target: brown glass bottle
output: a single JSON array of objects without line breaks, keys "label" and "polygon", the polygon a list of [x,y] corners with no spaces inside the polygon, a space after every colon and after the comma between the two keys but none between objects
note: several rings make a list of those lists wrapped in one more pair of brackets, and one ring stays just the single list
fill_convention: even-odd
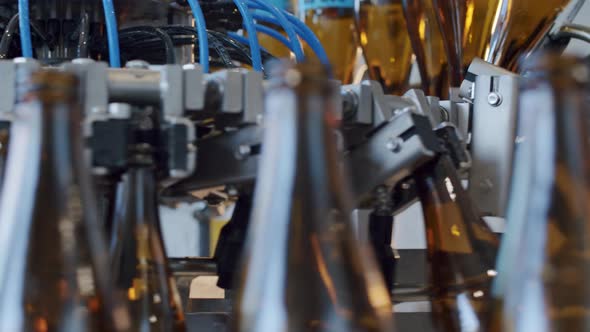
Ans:
[{"label": "brown glass bottle", "polygon": [[[150,161],[145,164],[139,164],[132,166],[124,176],[118,192],[118,201],[114,224],[115,233],[111,247],[112,270],[117,288],[127,296],[134,325],[141,331],[182,331],[186,330],[181,302],[175,281],[168,268],[168,262],[160,230],[158,208],[156,174],[154,167]],[[140,160],[148,161],[149,157]]]},{"label": "brown glass bottle", "polygon": [[431,285],[431,300],[433,320],[440,331],[483,331],[487,315],[490,285],[495,273],[494,267],[498,241],[496,236],[479,216],[463,188],[450,158],[443,154],[441,157],[415,172],[414,177],[419,198],[422,203],[425,223]]},{"label": "brown glass bottle", "polygon": [[[307,26],[314,32],[324,47],[331,64],[334,77],[346,84],[352,83],[356,54],[358,43],[356,37],[356,31],[354,25],[354,0],[331,1],[313,0],[301,0],[302,19]],[[304,44],[304,51],[306,55],[312,55],[314,54],[307,44]]]},{"label": "brown glass bottle", "polygon": [[436,13],[432,5],[432,0],[402,0],[403,7],[408,29],[409,35],[419,69],[422,82],[422,89],[429,95],[438,96],[442,98],[447,98],[449,94],[449,85],[448,62],[446,53],[444,47],[442,35],[436,20]]},{"label": "brown glass bottle", "polygon": [[46,70],[32,73],[17,71],[17,90],[19,95],[11,130],[10,154],[0,207],[0,331],[113,331],[126,330],[129,326],[128,311],[113,298],[113,291],[107,273],[108,258],[103,231],[98,222],[91,179],[83,155],[83,141],[81,133],[82,113],[77,93],[78,83],[75,77],[69,74]]},{"label": "brown glass bottle", "polygon": [[[489,51],[492,33],[495,26],[495,20],[496,14],[499,8],[500,0],[469,0],[465,2],[465,17],[462,29],[462,44],[463,48],[462,53],[462,73],[465,74],[469,66],[475,57],[485,59]],[[443,2],[439,0],[439,4]]]},{"label": "brown glass bottle", "polygon": [[359,39],[368,68],[371,79],[379,81],[383,86],[386,93],[401,95],[409,88],[408,83],[413,53],[408,33],[401,0],[356,0],[357,28],[359,32]]},{"label": "brown glass bottle", "polygon": [[[291,52],[288,47],[283,44],[272,37],[262,33],[258,33],[258,38],[260,43],[262,47],[268,51],[273,55],[278,58],[287,58],[290,56]],[[291,2],[287,0],[265,0],[270,4],[274,6],[279,9],[289,11],[287,12],[294,13],[293,8]],[[286,33],[282,31],[282,27],[271,24],[263,23],[258,23],[266,25],[280,32],[284,36],[288,39],[288,37]]]},{"label": "brown glass bottle", "polygon": [[10,138],[9,133],[9,128],[8,126],[4,128],[0,127],[0,188],[1,188],[4,178],[6,168],[9,142]]},{"label": "brown glass bottle", "polygon": [[322,70],[312,65],[300,65],[280,64],[273,69],[272,84],[266,99],[266,130],[243,271],[239,284],[239,295],[235,304],[236,330],[261,332],[300,331],[390,331],[392,312],[391,300],[375,262],[368,243],[359,243],[352,234],[347,216],[346,189],[343,183],[334,142],[333,89]]},{"label": "brown glass bottle", "polygon": [[537,46],[552,26],[555,20],[560,13],[572,0],[545,0],[541,3],[533,0],[509,0],[507,1],[502,1],[498,10],[494,24],[495,28],[491,37],[491,43],[489,52],[487,54],[486,61],[513,71],[519,70],[519,61],[522,55],[527,55]]},{"label": "brown glass bottle", "polygon": [[515,171],[510,200],[511,204],[506,221],[522,230],[507,234],[502,246],[506,254],[499,257],[499,280],[494,284],[495,316],[491,331],[586,331],[590,329],[590,287],[587,281],[590,277],[590,204],[590,149],[587,106],[587,102],[590,97],[590,67],[578,60],[554,55],[548,55],[534,58],[523,68],[528,74],[522,79],[519,118],[519,136],[525,139],[519,144],[515,161]]}]

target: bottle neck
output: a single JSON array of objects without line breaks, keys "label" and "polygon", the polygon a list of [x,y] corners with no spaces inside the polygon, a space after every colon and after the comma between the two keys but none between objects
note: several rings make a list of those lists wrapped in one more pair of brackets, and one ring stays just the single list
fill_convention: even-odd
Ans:
[{"label": "bottle neck", "polygon": [[144,224],[155,227],[160,230],[157,193],[157,183],[155,169],[151,166],[135,166],[130,168],[127,175],[128,179],[127,180],[129,199],[135,202],[133,205],[136,211],[127,211],[135,216],[132,221],[136,224]]},{"label": "bottle neck", "polygon": [[[528,83],[535,89],[526,90],[521,93],[521,111],[519,115],[519,135],[527,139],[518,147],[516,164],[520,166],[521,173],[513,175],[528,179],[530,188],[527,198],[528,204],[516,205],[510,208],[516,212],[528,207],[529,211],[524,216],[535,219],[545,221],[544,227],[552,228],[546,232],[548,237],[558,236],[552,243],[559,243],[566,238],[571,249],[585,251],[590,237],[590,227],[586,221],[590,212],[587,200],[590,184],[590,147],[588,127],[588,116],[585,111],[588,95],[584,87],[575,84],[572,78],[564,73],[556,72],[551,75]],[[518,213],[511,213],[509,217],[520,223],[526,220],[518,220]],[[514,194],[522,188],[513,187]]]},{"label": "bottle neck", "polygon": [[428,249],[431,254],[440,253],[455,255],[475,255],[479,257],[479,263],[484,270],[493,268],[498,242],[497,237],[480,217],[473,204],[465,191],[449,156],[443,155],[430,164],[424,167],[414,175],[418,194],[423,206],[427,235]]}]

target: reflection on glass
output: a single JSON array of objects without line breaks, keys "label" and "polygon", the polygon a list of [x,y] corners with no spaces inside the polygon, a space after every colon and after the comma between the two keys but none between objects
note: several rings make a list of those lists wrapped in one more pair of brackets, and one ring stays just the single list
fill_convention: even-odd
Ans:
[{"label": "reflection on glass", "polygon": [[184,316],[180,299],[176,285],[168,267],[168,262],[160,230],[156,189],[156,177],[155,170],[152,165],[133,166],[124,177],[120,185],[117,214],[114,222],[115,232],[111,249],[112,271],[118,289],[126,295],[129,302],[133,322],[140,330],[157,331],[172,331],[176,332],[185,331]]},{"label": "reflection on glass", "polygon": [[472,203],[463,188],[450,158],[445,155],[418,170],[414,175],[418,195],[422,203],[427,236],[427,245],[432,288],[431,295],[432,313],[435,324],[440,331],[481,331],[486,324],[491,281],[496,274],[494,268],[498,239],[479,216]]},{"label": "reflection on glass", "polygon": [[[292,52],[288,49],[285,45],[278,41],[274,38],[262,33],[257,33],[258,38],[261,46],[269,52],[276,57],[281,58],[288,58]],[[288,0],[263,0],[280,9],[288,11],[293,13],[293,8]],[[283,33],[282,27],[273,25],[273,24],[261,22],[257,24],[262,24],[267,26],[279,32],[288,39],[288,37],[284,31]]]},{"label": "reflection on glass", "polygon": [[403,8],[411,42],[416,58],[420,72],[423,90],[428,94],[445,98],[449,95],[449,86],[447,68],[447,58],[444,47],[442,36],[436,20],[436,14],[432,5],[432,0],[402,0]]},{"label": "reflection on glass", "polygon": [[83,154],[81,126],[83,114],[77,92],[79,84],[73,75],[53,71],[39,71],[31,74],[17,71],[19,96],[11,129],[10,153],[0,206],[0,331],[118,331],[128,328],[129,318],[125,308],[116,303],[107,273],[106,245],[101,226],[98,222],[90,175]]},{"label": "reflection on glass", "polygon": [[[353,78],[353,71],[356,57],[357,43],[356,33],[354,25],[354,0],[346,0],[338,2],[314,0],[301,0],[303,2],[301,9],[303,13],[302,19],[305,23],[316,35],[325,49],[332,66],[334,77],[346,84],[351,83]],[[313,56],[313,51],[304,43],[304,54]]]},{"label": "reflection on glass", "polygon": [[545,0],[541,2],[533,0],[503,0],[500,4],[494,24],[490,48],[486,55],[486,61],[514,71],[519,69],[519,61],[522,55],[527,54],[535,48],[550,29],[557,16],[572,0]]},{"label": "reflection on glass", "polygon": [[516,154],[514,180],[510,196],[511,203],[507,216],[507,221],[510,228],[503,241],[498,263],[498,279],[494,282],[493,294],[495,302],[491,331],[586,331],[590,325],[590,287],[587,281],[590,277],[590,212],[590,149],[587,107],[590,66],[575,59],[549,55],[532,59],[524,68],[528,73],[521,83],[521,94],[518,129],[518,135],[524,138],[518,146]]},{"label": "reflection on glass", "polygon": [[342,332],[363,331],[378,332],[391,330],[392,308],[390,297],[368,243],[360,243],[351,233],[345,186],[342,182],[333,132],[335,121],[332,113],[335,108],[333,94],[337,93],[323,71],[313,65],[292,65],[284,63],[274,68],[271,80],[275,84],[267,91],[264,145],[251,220],[243,273],[235,309],[236,331],[263,332],[290,331]]},{"label": "reflection on glass", "polygon": [[359,0],[357,4],[357,27],[359,31],[360,41],[371,78],[380,82],[383,86],[386,93],[395,94],[403,94],[408,88],[408,83],[412,60],[412,50],[405,19],[401,0]]}]

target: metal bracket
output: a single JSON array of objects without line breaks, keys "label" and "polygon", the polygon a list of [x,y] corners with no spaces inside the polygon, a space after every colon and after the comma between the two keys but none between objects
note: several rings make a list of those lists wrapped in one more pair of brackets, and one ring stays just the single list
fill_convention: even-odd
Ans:
[{"label": "metal bracket", "polygon": [[378,185],[390,180],[396,182],[411,174],[414,168],[433,158],[440,149],[440,144],[432,129],[428,117],[416,114],[410,111],[406,111],[397,115],[378,130],[362,144],[347,153],[345,159],[353,176],[351,180],[354,197],[358,198],[374,189]]},{"label": "metal bracket", "polygon": [[252,181],[256,178],[260,149],[262,143],[263,131],[262,127],[255,125],[251,125],[232,132],[227,132],[221,135],[200,139],[197,143],[197,156],[198,160],[212,160],[216,162],[198,163],[196,169],[190,177],[184,179],[170,187],[167,192],[172,194],[177,193],[185,194],[184,193],[200,189],[213,187],[226,184],[247,182]]},{"label": "metal bracket", "polygon": [[471,145],[472,165],[469,180],[469,194],[484,214],[503,217],[506,207],[513,160],[513,152],[515,141],[518,104],[518,76],[511,74],[510,75],[496,76],[480,75],[475,79],[474,106],[472,121]]},{"label": "metal bracket", "polygon": [[64,64],[63,68],[66,70],[77,74],[80,80],[81,91],[84,104],[84,113],[88,116],[94,113],[101,112],[106,113],[108,108],[108,84],[107,73],[108,67],[106,63],[100,62],[96,62],[91,59],[76,59],[69,63]]},{"label": "metal bracket", "polygon": [[197,150],[194,144],[196,137],[194,124],[187,118],[175,116],[165,116],[165,131],[167,138],[167,154],[169,174],[171,178],[178,179],[187,177],[195,171],[196,166]]}]

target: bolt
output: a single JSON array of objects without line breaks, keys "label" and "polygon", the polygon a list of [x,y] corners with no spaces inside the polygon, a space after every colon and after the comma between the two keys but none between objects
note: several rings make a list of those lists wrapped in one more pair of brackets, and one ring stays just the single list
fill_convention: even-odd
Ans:
[{"label": "bolt", "polygon": [[495,107],[500,105],[502,103],[502,99],[501,95],[496,92],[491,92],[488,96],[488,102],[490,105]]},{"label": "bolt", "polygon": [[116,118],[118,118],[125,119],[130,117],[131,115],[131,105],[123,103],[113,103],[108,106],[108,111],[110,115]]},{"label": "bolt", "polygon": [[196,64],[186,64],[182,66],[183,70],[195,70],[200,69],[200,66]]},{"label": "bolt", "polygon": [[74,64],[84,65],[88,65],[93,63],[96,62],[92,59],[88,58],[75,58],[77,59],[73,59],[72,62]]},{"label": "bolt", "polygon": [[190,152],[196,152],[197,150],[197,146],[193,143],[189,143],[187,146],[187,150]]},{"label": "bolt", "polygon": [[241,145],[238,147],[237,154],[237,158],[240,159],[244,159],[250,155],[252,151],[251,147],[248,145]]},{"label": "bolt", "polygon": [[131,69],[149,69],[150,64],[148,62],[141,60],[131,60],[126,63],[125,67]]},{"label": "bolt", "polygon": [[397,153],[401,151],[402,149],[403,140],[402,139],[398,137],[393,137],[395,138],[390,138],[387,143],[386,146],[389,150],[395,153]]},{"label": "bolt", "polygon": [[490,192],[493,188],[494,187],[493,182],[489,179],[487,178],[480,182],[480,188],[485,192]]}]

